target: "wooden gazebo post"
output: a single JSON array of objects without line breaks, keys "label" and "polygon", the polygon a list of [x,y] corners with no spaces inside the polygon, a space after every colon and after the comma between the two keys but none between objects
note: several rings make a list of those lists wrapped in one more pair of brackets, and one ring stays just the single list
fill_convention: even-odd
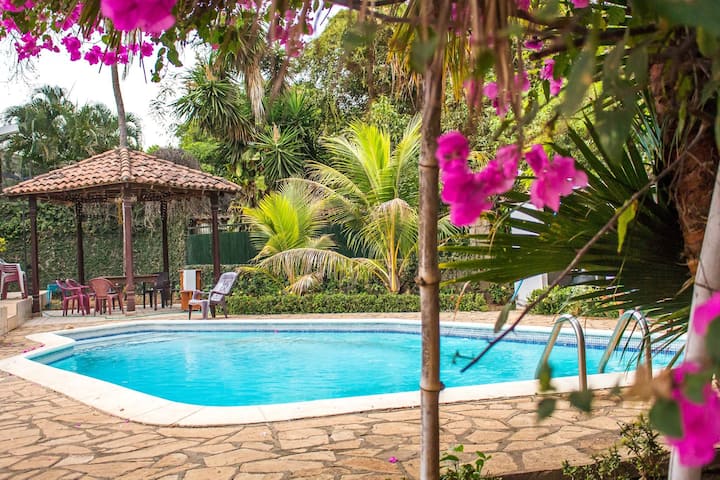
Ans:
[{"label": "wooden gazebo post", "polygon": [[210,194],[211,208],[212,245],[213,268],[214,276],[214,282],[217,282],[221,274],[220,255],[219,229],[218,222],[218,212],[219,208],[217,191]]},{"label": "wooden gazebo post", "polygon": [[85,284],[85,270],[84,253],[83,230],[83,210],[81,201],[75,201],[75,207],[76,235],[76,245],[77,265],[78,279],[81,284]]},{"label": "wooden gazebo post", "polygon": [[39,258],[37,226],[37,201],[36,197],[31,195],[29,199],[30,239],[31,247],[31,265],[32,277],[31,281],[32,297],[32,313],[40,313],[40,307],[39,292],[40,288],[39,273]]},{"label": "wooden gazebo post", "polygon": [[123,259],[125,279],[126,297],[126,313],[135,312],[135,292],[134,269],[133,253],[132,230],[132,206],[135,200],[132,196],[129,188],[123,187],[121,195],[123,219]]}]

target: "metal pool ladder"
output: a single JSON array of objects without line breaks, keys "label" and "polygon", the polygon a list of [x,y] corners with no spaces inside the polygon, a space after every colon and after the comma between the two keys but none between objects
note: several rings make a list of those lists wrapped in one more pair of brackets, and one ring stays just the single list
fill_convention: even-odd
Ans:
[{"label": "metal pool ladder", "polygon": [[566,314],[557,319],[554,324],[551,333],[536,370],[535,378],[539,378],[542,365],[548,361],[551,352],[557,340],[564,322],[569,322],[574,331],[577,340],[578,356],[578,373],[581,392],[587,390],[587,377],[586,354],[585,339],[582,327],[576,318],[572,315]]},{"label": "metal pool ladder", "polygon": [[641,330],[643,337],[642,341],[645,359],[647,366],[647,373],[652,378],[652,358],[649,327],[645,316],[639,310],[629,310],[622,315],[619,319],[606,349],[600,361],[598,369],[598,373],[603,373],[612,354],[617,347],[621,339],[631,320],[634,319]]}]

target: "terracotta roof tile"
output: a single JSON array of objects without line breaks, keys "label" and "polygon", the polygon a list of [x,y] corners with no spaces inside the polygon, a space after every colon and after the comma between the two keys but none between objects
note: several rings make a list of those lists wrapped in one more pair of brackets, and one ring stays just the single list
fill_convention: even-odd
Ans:
[{"label": "terracotta roof tile", "polygon": [[227,180],[141,152],[118,148],[38,176],[7,188],[2,192],[8,196],[37,195],[86,190],[104,186],[129,184],[141,189],[193,192],[212,192],[235,193],[241,190],[239,186]]}]

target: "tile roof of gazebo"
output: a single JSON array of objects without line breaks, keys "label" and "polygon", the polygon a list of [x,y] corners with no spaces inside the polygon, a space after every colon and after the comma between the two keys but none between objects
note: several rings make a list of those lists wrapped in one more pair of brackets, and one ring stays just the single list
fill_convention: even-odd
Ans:
[{"label": "tile roof of gazebo", "polygon": [[59,201],[101,202],[116,198],[123,188],[129,188],[139,201],[148,201],[187,196],[202,196],[212,192],[232,194],[241,191],[239,186],[227,180],[138,151],[129,150],[125,148],[117,148],[35,177],[3,190],[4,195],[11,197],[20,196],[34,196],[41,199]]}]

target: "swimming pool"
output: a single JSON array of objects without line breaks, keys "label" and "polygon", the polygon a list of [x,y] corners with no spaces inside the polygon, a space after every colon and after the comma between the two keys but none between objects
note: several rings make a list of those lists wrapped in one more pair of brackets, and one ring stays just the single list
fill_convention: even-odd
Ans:
[{"label": "swimming pool", "polygon": [[[286,321],[180,322],[142,322],[55,332],[55,338],[47,338],[56,343],[23,359],[47,375],[68,376],[73,382],[81,380],[92,393],[102,386],[113,385],[110,390],[127,396],[127,389],[143,396],[137,401],[167,402],[188,411],[194,409],[216,410],[216,417],[233,409],[259,409],[264,421],[270,412],[295,410],[300,416],[313,416],[313,407],[335,404],[330,413],[337,413],[338,405],[364,405],[363,409],[396,406],[402,397],[417,396],[419,378],[421,341],[418,321],[344,321],[307,322]],[[441,327],[441,378],[448,388],[440,395],[448,402],[479,394],[473,398],[510,394],[520,386],[534,394],[534,371],[545,344],[549,329],[522,328],[499,344],[477,365],[464,374],[459,372],[463,365],[493,337],[491,327],[452,323]],[[562,333],[550,359],[556,377],[577,376],[577,354],[573,335]],[[588,373],[594,373],[607,341],[607,333],[587,332]],[[615,354],[607,370],[621,373],[592,376],[617,382],[638,345],[632,339],[625,359]],[[655,367],[667,363],[673,352],[659,352],[652,357]],[[576,378],[558,378],[558,383],[577,386]],[[97,391],[95,401],[108,394]]]}]

